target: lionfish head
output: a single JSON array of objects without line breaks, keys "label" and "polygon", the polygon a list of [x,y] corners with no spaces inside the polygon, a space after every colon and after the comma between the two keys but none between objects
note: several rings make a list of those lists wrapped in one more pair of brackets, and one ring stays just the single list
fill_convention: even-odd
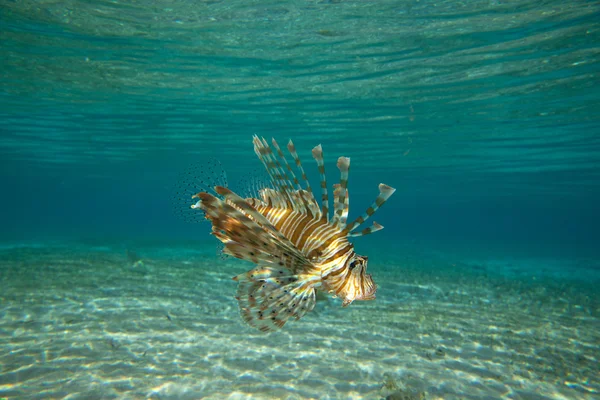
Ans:
[{"label": "lionfish head", "polygon": [[349,305],[356,300],[374,300],[377,287],[372,278],[371,274],[366,273],[368,261],[368,257],[357,255],[356,254],[348,259],[348,265],[349,273],[346,278],[343,292],[338,294],[342,297],[344,307]]}]

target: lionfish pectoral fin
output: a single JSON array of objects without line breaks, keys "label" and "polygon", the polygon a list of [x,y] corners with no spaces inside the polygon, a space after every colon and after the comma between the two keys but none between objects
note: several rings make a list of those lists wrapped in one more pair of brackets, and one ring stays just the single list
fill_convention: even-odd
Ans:
[{"label": "lionfish pectoral fin", "polygon": [[241,316],[247,324],[264,332],[274,331],[282,328],[290,318],[299,319],[314,308],[316,300],[314,285],[307,279],[293,274],[288,268],[277,268],[260,266],[233,278],[239,282],[236,297],[238,301]]},{"label": "lionfish pectoral fin", "polygon": [[207,193],[201,193],[197,195],[200,200],[200,208],[204,211],[207,218],[211,220],[213,233],[225,246],[224,252],[229,255],[255,263],[278,265],[290,268],[295,271],[300,270],[311,265],[310,261],[284,236],[263,216],[244,200],[230,190],[223,187],[216,187],[215,190],[224,200],[218,198]]}]

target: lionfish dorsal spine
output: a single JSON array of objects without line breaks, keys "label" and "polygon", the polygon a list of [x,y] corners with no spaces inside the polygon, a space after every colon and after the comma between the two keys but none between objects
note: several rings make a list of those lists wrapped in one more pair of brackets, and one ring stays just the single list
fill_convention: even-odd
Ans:
[{"label": "lionfish dorsal spine", "polygon": [[337,162],[337,166],[340,171],[341,175],[339,184],[334,185],[334,199],[332,223],[336,225],[341,229],[345,228],[348,211],[349,202],[347,201],[348,195],[348,191],[347,187],[348,183],[348,178],[350,163],[350,158],[346,157],[340,157]]},{"label": "lionfish dorsal spine", "polygon": [[263,164],[270,177],[273,187],[283,196],[283,200],[285,201],[287,206],[291,207],[293,201],[286,182],[285,181],[284,175],[280,169],[280,165],[275,158],[271,149],[264,139],[260,139],[256,134],[253,139],[254,149],[259,159]]},{"label": "lionfish dorsal spine", "polygon": [[287,145],[288,150],[292,156],[297,167],[301,174],[301,177],[306,186],[306,192],[308,192],[311,201],[316,202],[312,189],[302,165],[301,161],[298,155],[294,144],[292,140],[290,139]]},{"label": "lionfish dorsal spine", "polygon": [[271,149],[266,140],[262,137],[262,145],[266,148],[273,171],[276,178],[279,182],[281,188],[292,203],[293,199],[291,195],[291,191],[293,190],[292,184],[289,177],[284,169]]},{"label": "lionfish dorsal spine", "polygon": [[376,222],[373,222],[371,226],[366,228],[359,232],[350,233],[348,236],[353,237],[365,236],[366,235],[382,230],[384,227]]},{"label": "lionfish dorsal spine", "polygon": [[[265,167],[271,179],[272,189],[266,189],[261,192],[261,196],[266,203],[273,207],[278,208],[292,210],[299,213],[320,219],[321,213],[318,205],[315,200],[299,160],[292,143],[290,152],[294,158],[307,184],[307,190],[303,190],[298,180],[293,173],[289,164],[283,153],[275,140],[272,141],[274,147],[278,154],[281,164],[271,148],[264,138],[258,138],[256,135],[253,140],[255,152]],[[291,175],[298,189],[294,189],[290,176]],[[282,162],[286,167],[282,167]]]},{"label": "lionfish dorsal spine", "polygon": [[320,144],[312,149],[312,153],[313,157],[317,163],[320,176],[320,183],[322,194],[322,214],[321,218],[328,222],[329,220],[329,204],[327,184],[324,162],[322,147]]},{"label": "lionfish dorsal spine", "polygon": [[[302,188],[288,161],[275,139],[273,137],[272,142],[274,147],[277,152],[279,157],[284,163],[288,173],[292,180],[296,186],[298,195],[300,198],[303,207],[302,212],[307,214],[312,215],[312,212],[309,206],[308,202],[302,194]],[[286,176],[289,183],[290,181],[287,175]],[[290,187],[291,189],[291,182]]]},{"label": "lionfish dorsal spine", "polygon": [[[378,196],[369,208],[368,207],[364,214],[359,217],[351,223],[344,228],[344,233],[348,234],[353,231],[361,225],[371,217],[387,200],[395,191],[396,189],[382,183],[379,186],[379,190],[380,192]],[[377,224],[376,226],[375,223],[371,229],[367,232],[363,234],[355,234],[351,236],[360,236],[377,231],[383,229],[382,225]]]},{"label": "lionfish dorsal spine", "polygon": [[[297,187],[298,190],[302,190],[298,180],[295,175],[288,161],[275,139],[273,137],[272,142],[273,146],[277,152],[278,155],[285,165],[287,172],[289,172],[291,179]],[[286,177],[287,178],[289,183],[290,179],[286,172]]]}]

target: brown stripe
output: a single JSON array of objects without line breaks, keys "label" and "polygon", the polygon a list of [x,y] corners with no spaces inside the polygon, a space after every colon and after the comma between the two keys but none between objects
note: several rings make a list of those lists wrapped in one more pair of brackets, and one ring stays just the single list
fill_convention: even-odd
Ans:
[{"label": "brown stripe", "polygon": [[307,216],[304,217],[304,218],[298,225],[292,234],[290,238],[291,242],[298,247],[297,243],[300,237],[300,236],[308,223],[314,219]]},{"label": "brown stripe", "polygon": [[292,212],[288,212],[288,213],[282,216],[281,220],[282,222],[280,230],[288,239],[291,235],[292,232],[288,232],[295,224],[298,218],[302,215],[297,213]]},{"label": "brown stripe", "polygon": [[322,219],[307,229],[307,231],[303,232],[301,236],[300,236],[296,245],[296,247],[302,251],[308,239],[310,239],[313,232],[321,226],[323,225]]},{"label": "brown stripe", "polygon": [[343,267],[336,270],[327,275],[327,279],[333,278],[337,277],[343,273],[343,272],[348,271],[348,267],[347,266],[343,266]]},{"label": "brown stripe", "polygon": [[352,245],[349,243],[347,243],[337,251],[335,252],[333,256],[329,257],[328,256],[328,261],[332,261],[338,258],[343,258],[342,256],[352,250]]}]

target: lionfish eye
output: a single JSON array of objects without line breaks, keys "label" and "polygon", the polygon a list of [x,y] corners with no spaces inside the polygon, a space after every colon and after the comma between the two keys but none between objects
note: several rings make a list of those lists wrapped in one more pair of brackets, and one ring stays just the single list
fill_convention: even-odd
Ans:
[{"label": "lionfish eye", "polygon": [[351,270],[352,270],[359,265],[359,261],[357,260],[355,260],[351,262],[349,267],[350,269]]}]

